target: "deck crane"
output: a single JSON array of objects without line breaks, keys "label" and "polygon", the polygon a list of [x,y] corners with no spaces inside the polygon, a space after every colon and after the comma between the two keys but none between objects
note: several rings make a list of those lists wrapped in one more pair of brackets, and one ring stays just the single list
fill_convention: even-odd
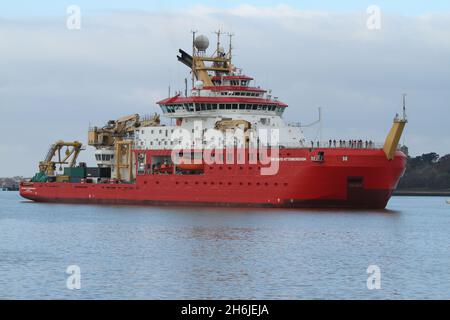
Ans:
[{"label": "deck crane", "polygon": [[[39,174],[47,176],[55,176],[56,165],[68,165],[69,167],[73,167],[76,165],[76,161],[82,148],[82,143],[77,141],[69,142],[59,140],[50,146],[49,150],[44,160],[39,163]],[[66,149],[63,155],[61,152],[63,148],[67,148]],[[57,159],[53,160],[56,155]]]}]

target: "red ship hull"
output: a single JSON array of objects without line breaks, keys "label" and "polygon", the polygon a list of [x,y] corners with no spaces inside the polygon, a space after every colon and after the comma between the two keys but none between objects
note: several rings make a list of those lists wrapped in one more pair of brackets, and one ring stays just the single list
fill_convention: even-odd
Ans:
[{"label": "red ship hull", "polygon": [[[398,150],[393,160],[389,161],[381,149],[366,149],[328,148],[321,150],[302,149],[280,149],[280,165],[277,175],[261,175],[259,169],[260,165],[242,164],[221,164],[205,165],[205,172],[200,175],[159,174],[137,175],[135,183],[106,184],[76,183],[21,183],[20,192],[22,197],[40,202],[155,205],[187,205],[253,207],[334,207],[384,209],[405,170],[406,156]],[[154,155],[164,155],[171,154],[169,150],[145,151]],[[319,150],[325,153],[323,162],[313,160]]]}]

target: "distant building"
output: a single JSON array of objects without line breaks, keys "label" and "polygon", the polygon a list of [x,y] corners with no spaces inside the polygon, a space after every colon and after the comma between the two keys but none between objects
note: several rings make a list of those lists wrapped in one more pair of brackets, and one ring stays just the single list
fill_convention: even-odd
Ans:
[{"label": "distant building", "polygon": [[19,185],[20,183],[23,179],[23,177],[15,176],[17,177],[5,178],[1,178],[0,176],[0,191],[15,191],[19,190]]}]

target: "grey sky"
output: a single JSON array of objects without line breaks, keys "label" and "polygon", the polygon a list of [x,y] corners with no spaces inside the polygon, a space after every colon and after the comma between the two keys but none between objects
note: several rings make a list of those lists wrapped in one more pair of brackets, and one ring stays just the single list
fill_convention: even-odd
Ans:
[{"label": "grey sky", "polygon": [[[65,12],[58,18],[0,18],[0,113],[3,134],[0,140],[0,176],[22,175],[31,176],[47,151],[48,145],[58,139],[79,140],[85,143],[89,124],[101,125],[108,120],[132,113],[150,114],[159,111],[155,102],[166,97],[168,85],[174,90],[183,90],[184,77],[189,77],[188,69],[176,60],[178,47],[190,51],[190,30],[197,29],[214,41],[212,32],[219,28],[235,33],[235,64],[247,74],[255,77],[257,85],[272,89],[274,95],[290,105],[284,116],[288,121],[308,123],[316,120],[317,107],[322,107],[324,119],[322,137],[341,139],[357,138],[383,141],[395,113],[401,111],[401,93],[407,92],[409,121],[404,140],[413,155],[436,150],[440,154],[450,153],[450,14],[426,14],[419,16],[382,15],[381,30],[368,30],[366,26],[367,12],[337,13],[303,11],[286,6],[260,7],[247,5],[228,8],[199,7],[182,11],[116,12],[82,15],[82,30],[67,30]],[[316,138],[317,129],[304,130],[307,138]],[[90,160],[91,152],[86,152],[80,160]]]}]

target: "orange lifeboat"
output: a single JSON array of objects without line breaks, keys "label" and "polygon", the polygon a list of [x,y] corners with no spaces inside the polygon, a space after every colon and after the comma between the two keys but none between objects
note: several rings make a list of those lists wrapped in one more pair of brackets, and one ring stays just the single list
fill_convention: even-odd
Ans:
[{"label": "orange lifeboat", "polygon": [[179,164],[177,164],[177,168],[183,170],[192,171],[203,170],[204,166],[204,164],[202,163],[193,163],[194,161],[189,158],[182,158],[179,160]]}]

